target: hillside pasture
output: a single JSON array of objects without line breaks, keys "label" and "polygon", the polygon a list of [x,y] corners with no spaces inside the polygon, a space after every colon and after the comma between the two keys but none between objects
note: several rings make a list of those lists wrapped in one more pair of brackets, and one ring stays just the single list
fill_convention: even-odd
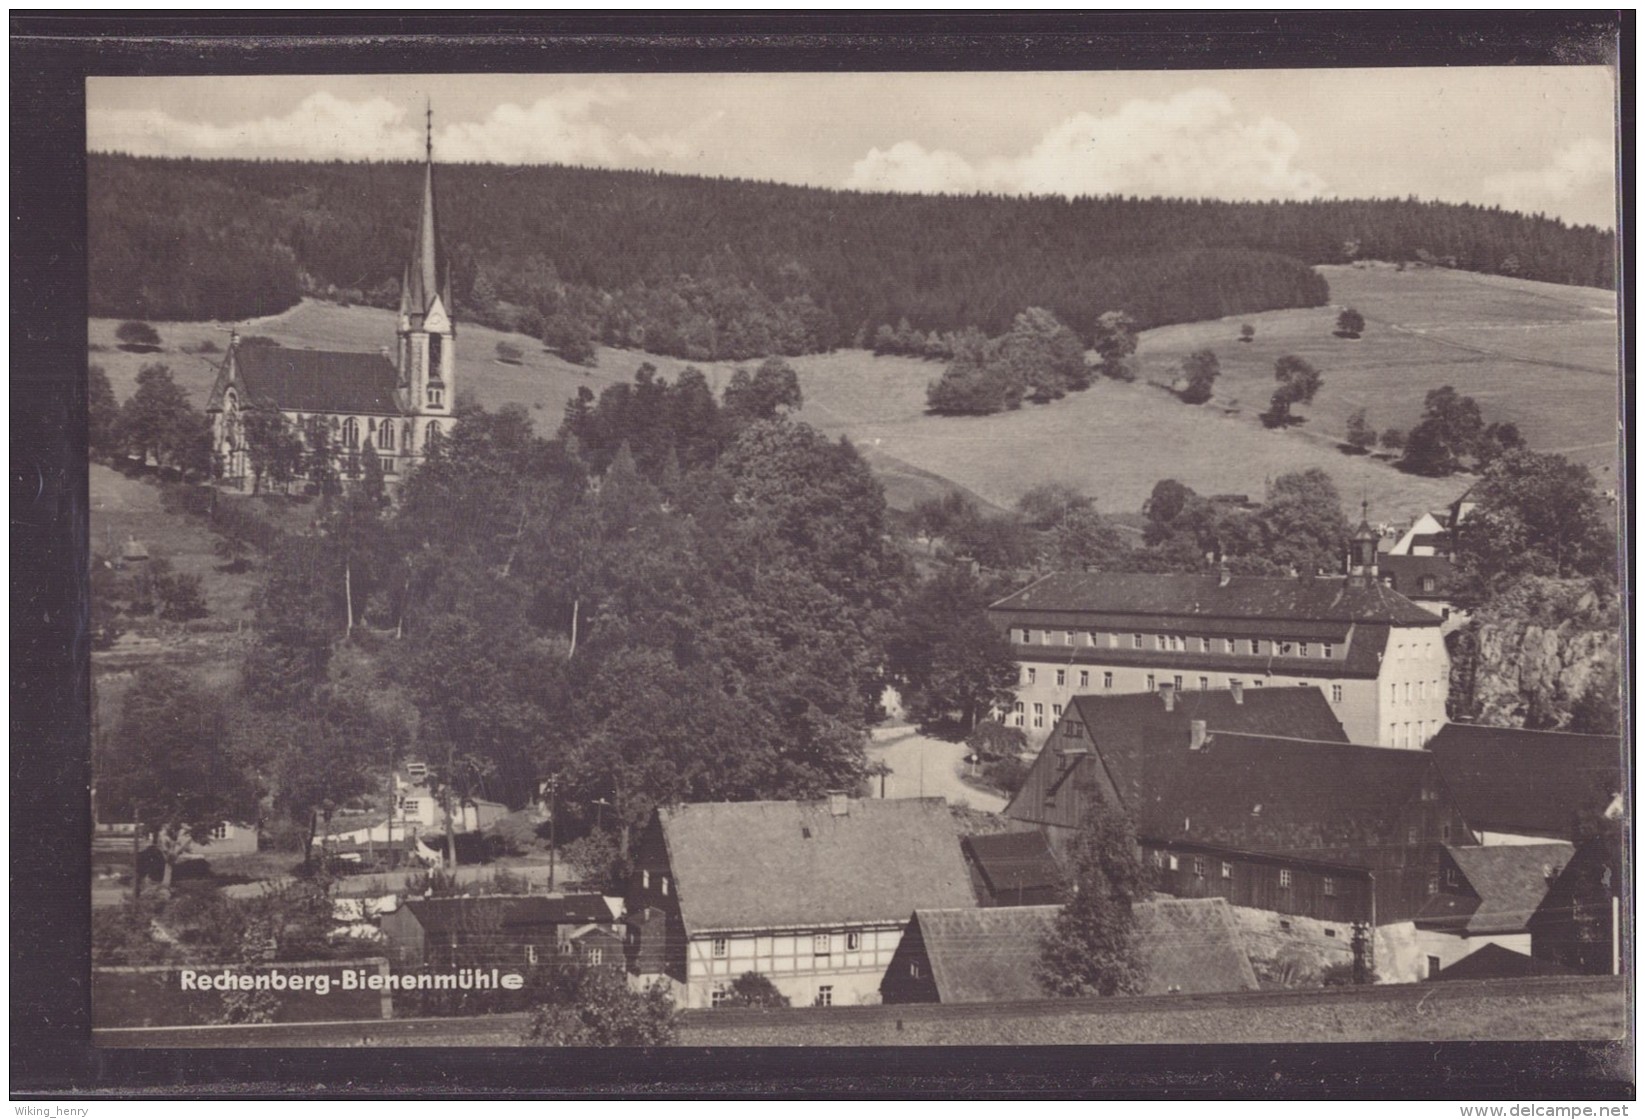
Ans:
[{"label": "hillside pasture", "polygon": [[[1450,271],[1371,265],[1322,267],[1332,289],[1332,308],[1272,312],[1161,328],[1143,333],[1138,352],[1141,373],[1135,383],[1104,381],[1060,401],[987,417],[936,417],[925,414],[925,387],[942,373],[942,363],[849,350],[789,359],[801,376],[804,421],[857,444],[885,483],[894,509],[954,488],[1007,508],[1032,486],[1051,481],[1073,484],[1109,513],[1136,512],[1158,480],[1173,477],[1203,493],[1244,493],[1259,499],[1274,476],[1313,467],[1325,469],[1349,504],[1365,495],[1379,520],[1398,520],[1447,503],[1471,483],[1469,475],[1435,480],[1403,474],[1379,458],[1341,453],[1348,414],[1362,406],[1376,429],[1412,427],[1428,390],[1447,384],[1478,399],[1487,421],[1513,421],[1535,449],[1559,451],[1592,466],[1603,488],[1615,484],[1618,377],[1615,302],[1611,292]],[[514,401],[530,407],[540,433],[553,434],[567,399],[584,385],[597,394],[649,362],[668,380],[695,364],[718,392],[741,363],[696,362],[601,347],[595,369],[573,365],[546,351],[536,339],[463,323],[458,336],[462,390],[490,409]],[[141,365],[164,360],[197,404],[204,404],[221,355],[190,353],[206,338],[226,345],[226,324],[155,323],[164,343],[160,354],[131,354],[116,350],[116,320],[92,320],[90,337],[119,397],[129,396]],[[394,341],[395,315],[385,310],[305,301],[291,312],[239,325],[242,334],[263,334],[287,346],[369,351]],[[1283,431],[1266,431],[1258,419],[1273,389],[1273,361],[1290,352],[1319,366],[1325,383],[1314,403],[1293,409],[1304,423]],[[1149,381],[1170,382],[1182,357],[1204,346],[1216,351],[1223,371],[1210,404],[1188,407]],[[1355,306],[1368,320],[1362,339],[1338,339],[1332,333],[1338,309]],[[517,365],[496,359],[497,342],[508,342],[523,353]],[[1238,342],[1239,327],[1248,321],[1257,329],[1253,343]]]}]

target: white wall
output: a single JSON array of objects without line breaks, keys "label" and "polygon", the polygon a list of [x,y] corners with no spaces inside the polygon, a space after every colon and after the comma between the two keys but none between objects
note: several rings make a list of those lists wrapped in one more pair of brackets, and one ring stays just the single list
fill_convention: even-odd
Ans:
[{"label": "white wall", "polygon": [[[811,1006],[816,1000],[819,986],[831,986],[834,1007],[879,1002],[879,984],[901,938],[903,923],[822,931],[740,935],[717,938],[710,935],[695,936],[688,942],[686,1008],[712,1007],[712,991],[751,971],[767,977],[794,1006]],[[818,956],[814,937],[827,937],[828,954]],[[716,952],[716,941],[723,941],[723,954]]]}]

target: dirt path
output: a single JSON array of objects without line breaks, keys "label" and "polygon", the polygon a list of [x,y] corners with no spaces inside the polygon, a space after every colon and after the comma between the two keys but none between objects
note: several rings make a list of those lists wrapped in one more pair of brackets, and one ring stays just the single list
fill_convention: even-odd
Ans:
[{"label": "dirt path", "polygon": [[[909,728],[908,734],[872,744],[868,750],[869,762],[883,761],[892,769],[885,782],[886,798],[943,797],[953,804],[963,804],[984,812],[998,813],[1005,808],[1005,799],[967,786],[960,778],[969,749],[965,745],[923,736]],[[874,780],[874,793],[879,794],[878,781]]]}]

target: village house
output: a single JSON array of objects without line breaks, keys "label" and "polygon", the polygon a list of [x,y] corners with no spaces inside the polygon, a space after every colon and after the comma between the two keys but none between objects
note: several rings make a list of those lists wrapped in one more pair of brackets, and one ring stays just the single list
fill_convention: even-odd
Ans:
[{"label": "village house", "polygon": [[1624,816],[1625,755],[1619,735],[1591,735],[1447,723],[1427,746],[1463,814],[1484,844],[1540,844],[1552,840],[1567,841],[1592,832],[1599,820]]},{"label": "village house", "polygon": [[214,454],[222,479],[242,485],[252,472],[246,429],[247,412],[270,409],[282,416],[310,453],[322,437],[333,453],[335,470],[345,479],[362,477],[364,456],[375,456],[386,483],[394,487],[449,431],[456,394],[457,370],[450,267],[438,231],[430,119],[421,203],[412,251],[402,279],[396,343],[372,352],[340,352],[246,344],[233,333],[207,404]]},{"label": "village house", "polygon": [[1529,956],[1532,948],[1528,922],[1572,856],[1575,848],[1569,843],[1525,845],[1449,847],[1442,849],[1435,891],[1413,919],[1414,940],[1425,961],[1424,977],[1432,977],[1489,944]]},{"label": "village house", "polygon": [[1619,974],[1633,958],[1628,897],[1623,892],[1630,883],[1629,871],[1632,848],[1626,819],[1604,821],[1597,834],[1578,845],[1562,872],[1558,875],[1526,924],[1531,934],[1531,952],[1534,957],[1586,974]]},{"label": "village house", "polygon": [[626,901],[630,977],[637,985],[665,981],[680,1007],[716,1007],[733,981],[749,971],[767,977],[795,1006],[826,1006],[878,1002],[880,981],[914,910],[968,908],[976,905],[952,816],[943,799],[858,799],[833,794],[825,801],[686,804],[659,809],[638,843]]},{"label": "village house", "polygon": [[1038,743],[1053,731],[1074,695],[1151,692],[1170,684],[1179,693],[1217,689],[1308,685],[1322,692],[1353,743],[1420,749],[1445,721],[1450,662],[1441,635],[1441,618],[1385,585],[1377,576],[1375,533],[1362,523],[1348,576],[1271,578],[1216,575],[1089,572],[1052,574],[991,605],[988,616],[1010,640],[1020,672],[1015,702],[1004,718]]},{"label": "village house", "polygon": [[[1436,890],[1442,847],[1476,843],[1450,799],[1429,752],[1352,745],[1340,735],[1312,740],[1331,713],[1313,688],[1253,692],[1119,697],[1080,697],[1044,747],[1005,814],[1046,831],[1054,849],[1064,850],[1087,814],[1118,806],[1131,814],[1157,890],[1178,897],[1223,897],[1233,905],[1254,960],[1298,959],[1311,972],[1348,959],[1356,925],[1373,933],[1382,979],[1415,979],[1424,967],[1408,925]],[[1236,723],[1255,703],[1274,704],[1244,731]]]},{"label": "village house", "polygon": [[[1043,999],[1047,994],[1036,976],[1040,948],[1061,909],[1056,905],[984,909],[920,910],[914,913],[880,985],[885,1004],[998,1002]],[[1137,942],[1146,979],[1141,995],[1186,994],[1255,990],[1259,983],[1243,947],[1231,909],[1223,899],[1157,899],[1133,904]]]},{"label": "village house", "polygon": [[615,966],[621,963],[619,936],[614,931],[621,916],[619,907],[598,894],[564,896],[532,895],[457,897],[406,900],[379,920],[392,962],[409,967],[450,968],[469,966],[527,967],[570,954],[584,964]]}]

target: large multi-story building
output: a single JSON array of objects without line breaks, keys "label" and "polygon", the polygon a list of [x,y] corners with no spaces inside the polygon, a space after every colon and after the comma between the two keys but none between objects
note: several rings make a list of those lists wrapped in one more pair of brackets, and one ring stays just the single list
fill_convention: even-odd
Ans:
[{"label": "large multi-story building", "polygon": [[1009,636],[1021,672],[1014,706],[1003,717],[1038,743],[1054,729],[1073,695],[1154,692],[1167,685],[1182,692],[1282,685],[1318,686],[1353,743],[1419,749],[1445,724],[1449,666],[1439,618],[1383,584],[1377,576],[1375,532],[1361,525],[1348,576],[1276,578],[1183,574],[1058,573],[1041,579],[990,606],[990,618]]}]

